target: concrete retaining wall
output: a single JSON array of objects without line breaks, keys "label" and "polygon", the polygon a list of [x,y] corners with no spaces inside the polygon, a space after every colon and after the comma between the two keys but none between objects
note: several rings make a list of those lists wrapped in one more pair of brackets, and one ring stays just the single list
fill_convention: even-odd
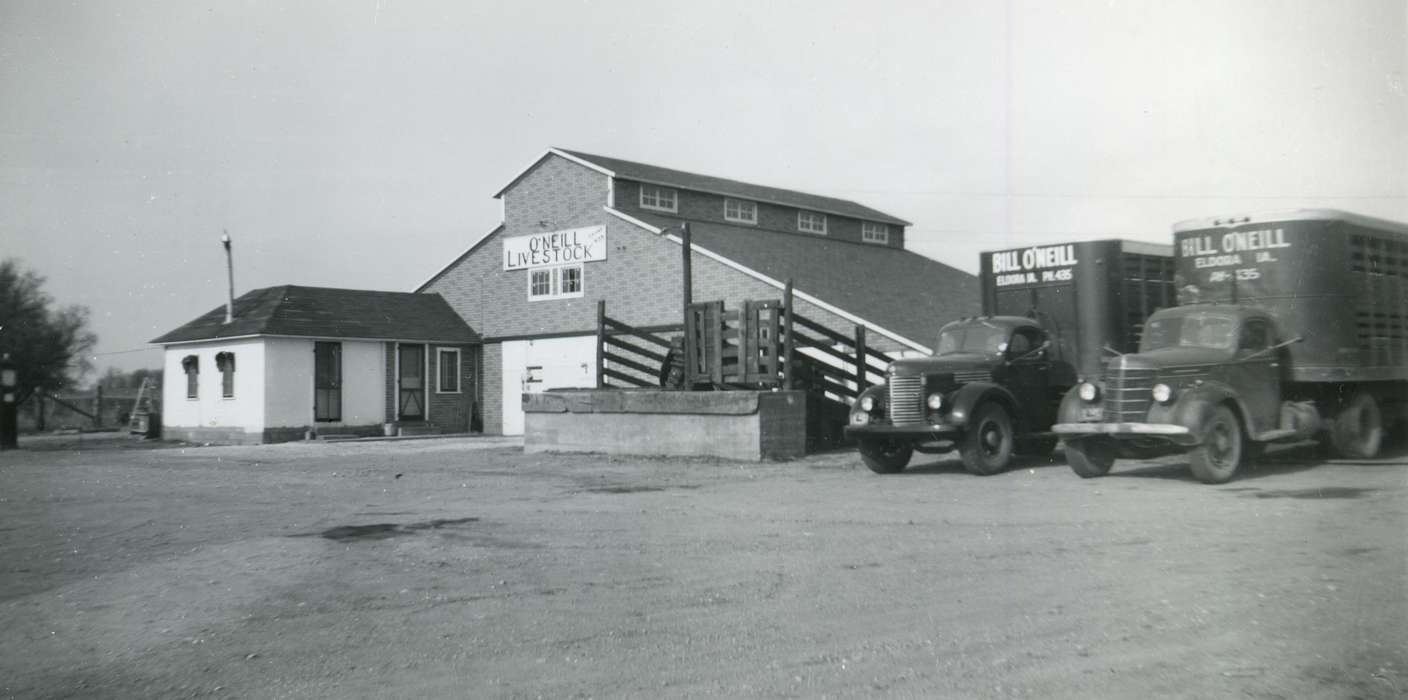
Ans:
[{"label": "concrete retaining wall", "polygon": [[525,425],[524,452],[598,452],[612,454],[687,456],[709,456],[745,461],[798,458],[805,454],[806,394],[798,391],[759,392],[751,391],[693,392],[666,391],[586,390],[524,395]]}]

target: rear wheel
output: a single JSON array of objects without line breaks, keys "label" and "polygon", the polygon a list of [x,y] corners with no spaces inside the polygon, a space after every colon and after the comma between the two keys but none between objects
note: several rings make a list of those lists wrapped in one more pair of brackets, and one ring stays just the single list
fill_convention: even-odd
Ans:
[{"label": "rear wheel", "polygon": [[1339,457],[1362,459],[1372,458],[1378,454],[1384,435],[1381,411],[1373,395],[1367,392],[1359,392],[1341,406],[1336,413],[1330,432],[1331,440],[1335,452]]},{"label": "rear wheel", "polygon": [[1083,478],[1093,478],[1103,476],[1109,472],[1116,458],[1116,446],[1111,439],[1099,437],[1089,437],[1065,442],[1064,449],[1068,464],[1075,473]]},{"label": "rear wheel", "polygon": [[1226,405],[1216,407],[1203,426],[1201,444],[1190,453],[1190,468],[1196,478],[1204,483],[1217,484],[1226,482],[1235,475],[1243,454],[1243,436],[1240,424],[1236,416]]},{"label": "rear wheel", "polygon": [[971,473],[984,476],[996,474],[1007,468],[1011,460],[1015,441],[1011,419],[1007,411],[1001,404],[988,403],[981,406],[974,414],[961,441],[961,455],[964,466]]},{"label": "rear wheel", "polygon": [[876,473],[883,474],[898,473],[906,467],[912,456],[913,449],[909,443],[891,439],[881,439],[869,438],[860,440],[859,451],[867,467]]}]

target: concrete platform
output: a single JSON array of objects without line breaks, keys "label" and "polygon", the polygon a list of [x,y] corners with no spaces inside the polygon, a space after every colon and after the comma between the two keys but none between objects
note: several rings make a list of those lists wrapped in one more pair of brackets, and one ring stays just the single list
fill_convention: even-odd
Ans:
[{"label": "concrete platform", "polygon": [[783,460],[803,457],[806,446],[806,394],[799,391],[739,391],[693,392],[650,390],[580,390],[523,395],[525,415],[524,452],[592,452],[631,455],[707,456],[744,461]]}]

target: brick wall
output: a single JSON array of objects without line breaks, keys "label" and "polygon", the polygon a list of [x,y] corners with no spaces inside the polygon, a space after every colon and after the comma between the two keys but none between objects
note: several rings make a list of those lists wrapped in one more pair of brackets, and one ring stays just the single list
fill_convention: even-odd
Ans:
[{"label": "brick wall", "polygon": [[[476,388],[473,366],[472,347],[466,346],[432,345],[427,380],[429,415],[430,422],[445,432],[468,432],[471,410]],[[441,393],[439,381],[440,353],[442,349],[460,349],[459,363],[460,381],[460,391],[456,393]]]},{"label": "brick wall", "polygon": [[395,422],[398,407],[397,400],[396,353],[396,343],[387,341],[384,345],[385,367],[385,422]]},{"label": "brick wall", "polygon": [[486,343],[482,348],[481,375],[480,388],[482,400],[481,412],[483,423],[483,431],[487,434],[502,434],[502,345],[498,343]]}]

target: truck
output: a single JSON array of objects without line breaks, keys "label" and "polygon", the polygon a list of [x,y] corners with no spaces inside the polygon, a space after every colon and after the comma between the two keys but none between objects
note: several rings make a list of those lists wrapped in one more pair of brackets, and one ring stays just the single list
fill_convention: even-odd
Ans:
[{"label": "truck", "polygon": [[903,471],[915,453],[936,454],[959,450],[965,469],[976,475],[991,475],[1007,469],[1015,453],[1050,453],[1058,439],[1051,429],[1063,396],[1084,377],[1099,376],[1103,352],[1132,352],[1137,339],[1133,328],[1156,308],[1174,305],[1173,252],[1169,245],[1110,239],[981,252],[980,257],[981,316],[958,319],[939,327],[933,355],[898,359],[886,368],[884,382],[865,389],[850,407],[845,436],[855,441],[863,461],[872,471],[883,474]]},{"label": "truck", "polygon": [[1060,436],[1070,468],[1084,478],[1104,476],[1118,457],[1187,453],[1192,474],[1203,483],[1225,483],[1269,444],[1316,439],[1346,458],[1371,458],[1378,453],[1387,431],[1402,420],[1408,397],[1408,225],[1335,210],[1318,209],[1189,221],[1174,225],[1179,306],[1155,311],[1143,326],[1138,352],[1111,357],[1100,379],[1080,383],[1063,397],[1054,431]]}]

